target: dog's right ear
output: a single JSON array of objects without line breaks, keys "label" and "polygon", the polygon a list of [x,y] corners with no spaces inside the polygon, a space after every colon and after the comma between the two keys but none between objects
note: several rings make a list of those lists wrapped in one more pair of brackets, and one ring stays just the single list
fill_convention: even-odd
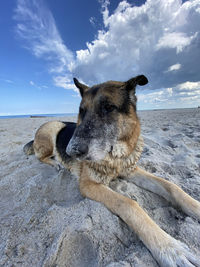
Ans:
[{"label": "dog's right ear", "polygon": [[79,89],[81,96],[82,98],[84,93],[84,92],[88,90],[89,87],[79,82],[78,79],[74,78],[73,78],[75,86]]},{"label": "dog's right ear", "polygon": [[126,82],[126,87],[128,90],[132,90],[134,89],[135,91],[135,87],[138,85],[143,86],[147,84],[148,82],[148,80],[146,76],[142,75],[139,75],[135,77],[130,79]]}]

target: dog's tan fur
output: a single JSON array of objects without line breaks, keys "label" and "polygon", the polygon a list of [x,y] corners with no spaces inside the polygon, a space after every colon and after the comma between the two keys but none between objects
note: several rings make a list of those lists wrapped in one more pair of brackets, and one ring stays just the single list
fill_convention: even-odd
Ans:
[{"label": "dog's tan fur", "polygon": [[43,162],[51,165],[57,167],[56,162],[56,161],[52,159],[53,156],[57,156],[56,145],[56,138],[57,134],[65,125],[65,124],[59,121],[56,121],[52,122],[48,122],[42,125],[37,131],[35,135],[33,146],[35,154],[38,159]]},{"label": "dog's tan fur", "polygon": [[[86,160],[87,159],[78,160],[74,159],[69,162],[64,161],[56,150],[55,138],[57,134],[64,125],[62,122],[50,122],[44,125],[37,131],[33,145],[36,156],[42,161],[49,164],[54,165],[51,158],[53,155],[66,168],[79,175],[80,190],[82,195],[89,198],[102,203],[114,213],[121,217],[136,233],[150,251],[160,265],[169,267],[178,266],[200,266],[200,261],[198,257],[192,254],[187,246],[176,240],[161,229],[145,212],[138,204],[137,202],[114,191],[108,187],[110,181],[118,177],[129,179],[134,183],[139,186],[155,193],[163,197],[174,205],[180,208],[187,214],[199,220],[200,220],[200,203],[192,198],[176,185],[161,178],[155,176],[143,170],[136,165],[142,151],[143,141],[140,132],[140,123],[135,110],[134,105],[130,105],[129,109],[127,114],[123,113],[117,114],[118,139],[104,158],[98,161]],[[99,98],[103,95],[110,99],[117,107],[123,103],[123,95],[121,91],[124,83],[116,82],[109,82],[99,85],[98,94],[91,93],[95,87],[90,88],[81,84],[76,79],[75,84],[79,88],[83,98],[81,105],[89,112],[93,112],[98,104]],[[79,113],[77,125],[80,126],[84,120]],[[110,115],[113,120],[116,115],[115,111]],[[132,95],[133,102],[136,101],[134,95]]]}]

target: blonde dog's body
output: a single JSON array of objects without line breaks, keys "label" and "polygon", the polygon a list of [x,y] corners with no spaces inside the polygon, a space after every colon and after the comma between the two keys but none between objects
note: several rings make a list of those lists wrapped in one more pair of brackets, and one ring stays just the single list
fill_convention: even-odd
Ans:
[{"label": "blonde dog's body", "polygon": [[75,79],[75,84],[79,89],[82,96],[82,100],[77,124],[58,122],[50,122],[41,126],[36,133],[34,141],[27,144],[24,149],[27,154],[31,154],[34,151],[36,155],[41,161],[57,167],[57,162],[74,173],[79,176],[79,184],[82,195],[89,198],[102,203],[114,213],[121,217],[136,233],[150,251],[160,265],[169,267],[180,266],[200,266],[200,259],[192,253],[186,245],[175,239],[162,230],[145,212],[138,204],[137,202],[116,192],[109,188],[110,181],[118,177],[129,179],[134,183],[139,186],[163,197],[174,205],[180,208],[188,215],[200,220],[200,203],[192,198],[176,185],[161,178],[155,176],[143,170],[137,166],[137,162],[141,154],[143,145],[143,141],[140,134],[140,123],[136,113],[136,105],[135,88],[137,84],[142,85],[146,84],[147,80],[145,76],[141,75],[131,79],[125,83],[115,82],[107,82],[90,88],[80,83]]}]

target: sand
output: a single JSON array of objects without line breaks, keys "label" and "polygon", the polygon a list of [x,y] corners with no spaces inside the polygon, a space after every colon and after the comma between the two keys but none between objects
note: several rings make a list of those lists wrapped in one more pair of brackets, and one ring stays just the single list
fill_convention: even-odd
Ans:
[{"label": "sand", "polygon": [[[75,118],[66,118],[42,118],[4,119],[0,120],[0,260],[0,266],[44,266],[91,267],[102,266],[113,267],[158,266],[148,250],[129,227],[119,218],[111,213],[101,204],[82,197],[79,192],[77,178],[66,171],[59,172],[52,167],[41,163],[33,156],[25,156],[22,149],[24,144],[33,139],[35,131],[42,123],[52,120],[66,120],[75,121]],[[200,109],[184,109],[180,110],[146,111],[139,112],[145,144],[144,151],[138,165],[151,172],[177,184],[193,197],[200,201]],[[161,227],[168,233],[185,243],[198,254],[200,250],[200,223],[172,207],[168,202],[156,195],[139,188],[130,182],[119,179],[112,182],[110,186],[115,190],[129,197],[136,197],[138,202],[157,223]]]}]

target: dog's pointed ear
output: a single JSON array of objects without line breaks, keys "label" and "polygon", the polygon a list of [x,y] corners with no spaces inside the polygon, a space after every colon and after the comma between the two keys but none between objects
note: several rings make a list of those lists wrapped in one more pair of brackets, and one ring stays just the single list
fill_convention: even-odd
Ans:
[{"label": "dog's pointed ear", "polygon": [[148,82],[148,78],[147,80],[146,76],[142,75],[139,75],[135,77],[130,79],[126,82],[126,88],[129,90],[136,89],[134,88],[138,85],[142,86],[147,84]]},{"label": "dog's pointed ear", "polygon": [[79,89],[79,90],[82,98],[84,93],[84,92],[88,90],[89,87],[88,86],[83,84],[78,81],[78,79],[74,78],[73,78],[75,86]]}]

